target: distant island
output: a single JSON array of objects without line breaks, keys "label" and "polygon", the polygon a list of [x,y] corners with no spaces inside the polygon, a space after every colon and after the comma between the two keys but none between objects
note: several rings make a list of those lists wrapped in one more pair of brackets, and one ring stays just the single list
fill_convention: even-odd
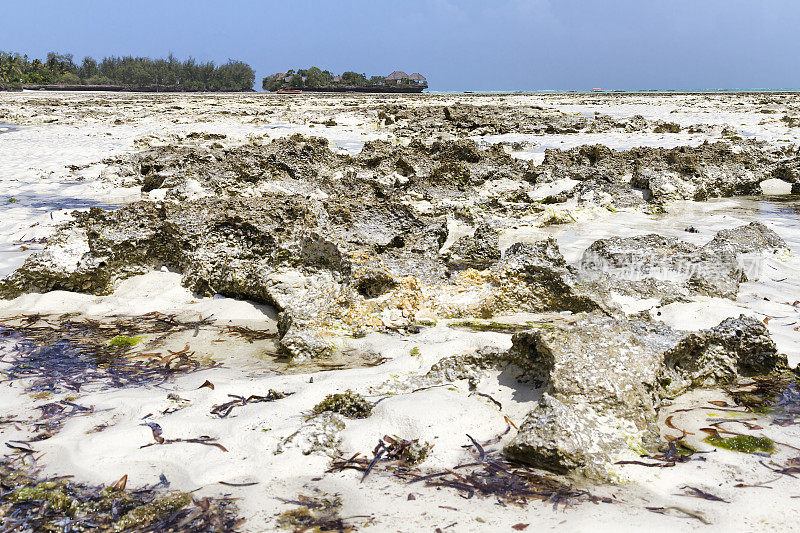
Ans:
[{"label": "distant island", "polygon": [[410,75],[400,71],[395,71],[387,76],[372,76],[367,79],[367,75],[349,71],[339,75],[335,75],[326,70],[322,70],[317,67],[312,67],[308,69],[292,70],[263,78],[262,89],[274,92],[284,90],[323,92],[363,92],[386,93],[420,93],[428,87],[427,80],[423,75],[416,73]]},{"label": "distant island", "polygon": [[255,80],[255,73],[249,65],[240,61],[230,60],[226,63],[218,66],[211,62],[198,62],[191,58],[181,62],[171,54],[165,59],[154,59],[139,57],[107,57],[100,61],[86,56],[79,65],[74,62],[73,55],[50,52],[44,60],[36,59],[30,60],[28,56],[0,51],[0,90],[42,89],[47,90],[95,90],[120,91],[177,92],[223,91],[228,92],[252,91]]}]

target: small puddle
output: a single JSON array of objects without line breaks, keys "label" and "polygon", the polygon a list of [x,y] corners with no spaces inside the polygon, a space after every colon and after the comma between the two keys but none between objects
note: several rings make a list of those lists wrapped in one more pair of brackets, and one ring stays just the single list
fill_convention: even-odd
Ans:
[{"label": "small puddle", "polygon": [[737,404],[745,407],[752,412],[769,415],[775,425],[786,426],[797,424],[800,417],[800,390],[795,380],[765,379],[757,379],[749,383],[727,390]]},{"label": "small puddle", "polygon": [[347,151],[350,155],[355,156],[359,154],[362,150],[364,145],[364,141],[358,141],[344,140],[332,139],[331,141],[335,147],[341,150]]},{"label": "small puddle", "polygon": [[796,194],[788,194],[790,195],[772,196],[763,196],[760,201],[764,204],[762,211],[766,210],[768,215],[771,210],[775,215],[800,214],[800,195]]},{"label": "small puddle", "polygon": [[218,366],[213,361],[199,357],[187,346],[182,350],[166,350],[161,342],[169,335],[185,331],[194,331],[211,323],[207,320],[184,322],[172,316],[157,314],[144,315],[105,323],[72,315],[42,315],[34,314],[0,318],[0,374],[7,380],[27,379],[25,387],[29,392],[49,392],[79,391],[88,386],[102,389],[158,383],[168,380],[173,375],[201,370]]},{"label": "small puddle", "polygon": [[294,127],[293,123],[287,122],[277,122],[269,124],[264,128],[269,130],[280,129],[290,129]]},{"label": "small puddle", "polygon": [[791,382],[784,390],[779,392],[775,397],[773,401],[768,403],[768,408],[772,415],[776,424],[781,425],[793,424],[800,416],[800,390],[795,382]]}]

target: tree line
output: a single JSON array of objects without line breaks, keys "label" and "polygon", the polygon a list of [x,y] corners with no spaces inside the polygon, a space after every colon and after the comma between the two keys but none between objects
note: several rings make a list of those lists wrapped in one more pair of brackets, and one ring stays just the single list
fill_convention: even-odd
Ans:
[{"label": "tree line", "polygon": [[365,74],[353,72],[345,72],[338,77],[327,70],[323,70],[317,67],[306,69],[294,70],[264,78],[262,82],[262,89],[269,91],[275,91],[282,88],[305,89],[340,86],[357,86],[380,85],[384,80],[384,76],[372,76],[368,78]]},{"label": "tree line", "polygon": [[44,60],[30,59],[25,55],[0,51],[0,88],[21,88],[26,85],[75,85],[124,86],[132,89],[194,91],[251,91],[256,78],[252,68],[244,62],[232,60],[218,66],[211,62],[199,62],[192,58],[180,61],[171,54],[165,59],[155,59],[128,56],[120,57],[107,57],[99,61],[87,56],[77,65],[72,54],[59,54],[51,51]]}]

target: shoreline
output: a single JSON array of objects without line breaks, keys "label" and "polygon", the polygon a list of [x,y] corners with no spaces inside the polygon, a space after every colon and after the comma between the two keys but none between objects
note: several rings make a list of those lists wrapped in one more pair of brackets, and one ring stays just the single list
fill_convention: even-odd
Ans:
[{"label": "shoreline", "polygon": [[142,93],[245,93],[256,92],[252,89],[239,91],[213,91],[184,89],[176,87],[160,86],[134,86],[112,85],[23,85],[22,90],[28,91],[71,92],[96,91],[97,92],[119,92]]}]

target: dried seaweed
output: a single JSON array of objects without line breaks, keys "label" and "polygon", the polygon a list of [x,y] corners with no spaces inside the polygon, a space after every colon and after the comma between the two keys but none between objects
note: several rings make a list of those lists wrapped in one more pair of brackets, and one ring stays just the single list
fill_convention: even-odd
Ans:
[{"label": "dried seaweed", "polygon": [[234,487],[247,487],[254,486],[259,484],[259,482],[249,482],[237,483],[221,481],[218,483],[225,486]]},{"label": "dried seaweed", "polygon": [[687,485],[680,488],[685,491],[682,495],[694,497],[717,502],[729,503],[727,500],[695,487]]},{"label": "dried seaweed", "polygon": [[202,388],[209,388],[212,390],[216,389],[215,388],[214,384],[211,381],[207,380],[203,382],[203,384],[198,387],[198,390]]},{"label": "dried seaweed", "polygon": [[89,407],[84,406],[65,400],[47,403],[34,407],[41,411],[39,420],[33,423],[34,429],[44,431],[49,435],[58,431],[66,420],[78,416],[88,416],[96,412],[93,406]]},{"label": "dried seaweed", "polygon": [[692,511],[676,506],[668,506],[666,507],[646,507],[647,510],[656,513],[667,515],[677,513],[682,516],[698,520],[704,524],[709,525],[712,523],[701,513],[696,511]]},{"label": "dried seaweed", "polygon": [[547,501],[556,507],[560,504],[567,506],[584,501],[607,502],[612,500],[598,498],[585,491],[574,488],[550,475],[504,459],[498,450],[486,450],[487,443],[481,444],[467,434],[472,444],[468,446],[476,455],[476,461],[439,472],[424,474],[417,469],[409,468],[407,464],[397,458],[396,453],[387,453],[393,448],[379,444],[375,449],[371,460],[357,454],[350,458],[334,461],[330,471],[338,471],[352,469],[363,472],[365,477],[370,472],[376,469],[378,464],[394,475],[411,483],[425,482],[426,486],[451,488],[460,492],[463,497],[469,499],[475,497],[495,497],[501,502],[523,505],[532,500]]},{"label": "dried seaweed", "polygon": [[270,402],[285,398],[294,393],[286,393],[280,392],[270,389],[266,396],[252,395],[246,397],[230,394],[228,396],[235,399],[223,404],[213,406],[211,410],[211,414],[223,418],[227,417],[235,407],[244,406],[248,404],[266,402]]},{"label": "dried seaweed", "polygon": [[217,439],[209,436],[202,436],[195,438],[183,438],[167,439],[162,436],[163,431],[160,425],[156,423],[150,422],[141,425],[150,427],[153,435],[154,442],[140,446],[140,448],[144,448],[156,445],[165,445],[179,443],[191,443],[204,445],[218,448],[224,452],[228,452],[228,450],[222,445],[217,442]]},{"label": "dried seaweed", "polygon": [[418,439],[410,440],[403,439],[397,436],[384,436],[377,444],[373,452],[373,458],[369,461],[358,453],[346,460],[335,461],[329,471],[341,471],[347,469],[352,469],[364,472],[360,481],[363,482],[379,461],[387,462],[403,468],[407,468],[424,461],[431,448],[429,443],[420,443]]},{"label": "dried seaweed", "polygon": [[763,461],[759,463],[765,467],[769,469],[775,473],[782,475],[787,475],[795,479],[795,474],[800,474],[800,457],[790,458],[784,465],[776,465],[776,463],[772,463],[775,467],[767,465]]},{"label": "dried seaweed", "polygon": [[165,491],[162,483],[134,490],[125,488],[127,475],[111,486],[76,483],[62,477],[43,477],[35,467],[25,464],[21,455],[10,459],[0,459],[0,522],[0,531],[45,531],[62,532],[91,530],[156,532],[165,531],[199,532],[216,531],[234,531],[244,521],[237,516],[237,509],[229,498],[214,499],[210,498],[194,499],[187,493]]},{"label": "dried seaweed", "polygon": [[223,326],[223,331],[230,335],[239,337],[252,344],[255,341],[273,339],[277,337],[277,332],[273,332],[260,330],[254,330],[245,326],[229,325]]}]

